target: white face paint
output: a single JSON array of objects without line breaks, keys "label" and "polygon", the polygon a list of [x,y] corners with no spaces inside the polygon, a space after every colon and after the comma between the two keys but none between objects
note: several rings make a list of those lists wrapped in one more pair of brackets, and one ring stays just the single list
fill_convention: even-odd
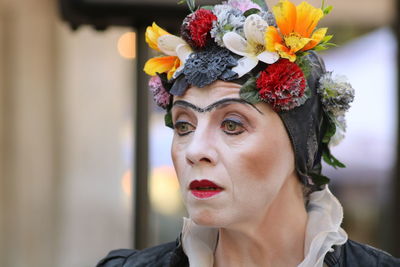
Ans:
[{"label": "white face paint", "polygon": [[[231,228],[239,226],[255,220],[261,220],[268,212],[270,206],[277,197],[286,179],[295,172],[294,165],[294,155],[289,138],[282,122],[278,115],[266,103],[259,103],[253,106],[240,99],[239,94],[240,85],[232,83],[227,83],[219,81],[203,88],[191,87],[182,97],[174,97],[174,105],[172,109],[173,122],[175,126],[172,148],[172,157],[181,188],[182,196],[190,217],[198,224],[207,226]],[[193,187],[199,186],[191,182],[196,181],[208,180],[219,187],[217,191],[204,188],[190,189],[192,183]],[[200,186],[209,186],[209,184],[200,184]]]}]

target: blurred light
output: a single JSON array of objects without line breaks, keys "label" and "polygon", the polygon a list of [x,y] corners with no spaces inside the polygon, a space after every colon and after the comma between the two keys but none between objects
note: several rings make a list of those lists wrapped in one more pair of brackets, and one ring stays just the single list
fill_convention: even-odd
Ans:
[{"label": "blurred light", "polygon": [[124,174],[121,181],[121,184],[123,192],[129,197],[133,196],[132,195],[132,172],[131,170],[127,170]]},{"label": "blurred light", "polygon": [[118,43],[118,50],[120,55],[125,58],[130,59],[134,59],[136,56],[136,33],[134,32],[129,32],[125,33],[119,38]]},{"label": "blurred light", "polygon": [[151,174],[149,191],[150,195],[150,201],[153,209],[162,214],[167,215],[171,215],[175,214],[181,210],[182,206],[179,185],[174,168],[170,166],[161,166],[153,169]]}]

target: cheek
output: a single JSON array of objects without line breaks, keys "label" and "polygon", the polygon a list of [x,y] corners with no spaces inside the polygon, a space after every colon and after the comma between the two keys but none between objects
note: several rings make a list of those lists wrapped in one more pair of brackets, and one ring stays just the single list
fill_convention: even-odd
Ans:
[{"label": "cheek", "polygon": [[179,144],[176,142],[175,137],[173,138],[171,149],[171,156],[175,170],[177,174],[179,182],[181,182],[180,178],[183,170],[184,158],[183,159],[182,149],[181,149]]},{"label": "cheek", "polygon": [[273,199],[279,191],[285,180],[294,171],[294,157],[290,142],[285,132],[276,131],[266,134],[253,136],[251,139],[246,140],[246,145],[237,149],[236,151],[231,151],[230,155],[236,155],[234,160],[230,160],[228,169],[232,182],[234,197],[237,201],[251,203],[258,203],[264,205]]}]

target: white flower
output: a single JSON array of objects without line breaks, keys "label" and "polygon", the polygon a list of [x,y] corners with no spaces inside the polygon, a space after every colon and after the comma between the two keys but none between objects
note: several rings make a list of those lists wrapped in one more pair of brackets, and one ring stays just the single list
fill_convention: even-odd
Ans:
[{"label": "white flower", "polygon": [[329,144],[330,147],[333,147],[338,145],[344,139],[347,126],[346,122],[345,117],[344,115],[341,115],[336,118],[334,124],[335,122],[336,129],[335,133],[331,138]]},{"label": "white flower", "polygon": [[176,78],[176,74],[177,74],[183,69],[186,62],[186,61],[193,52],[192,48],[186,43],[183,39],[173,35],[164,35],[158,38],[158,46],[161,51],[165,54],[171,56],[177,56],[181,62],[181,63],[180,67],[176,70],[172,78]]},{"label": "white flower", "polygon": [[355,93],[353,88],[345,76],[341,76],[337,75],[333,78],[332,72],[328,72],[322,76],[319,81],[320,83],[318,90],[318,92],[321,96],[321,100],[324,106],[324,108],[327,112],[331,112],[335,117],[337,117],[345,113],[350,107],[350,103],[353,102]]},{"label": "white flower", "polygon": [[269,64],[274,64],[279,58],[278,53],[266,51],[265,38],[265,32],[268,26],[267,22],[257,14],[253,14],[246,18],[244,25],[244,34],[246,39],[234,32],[229,32],[224,35],[223,40],[225,47],[234,53],[243,56],[238,62],[238,66],[234,67],[232,70],[237,73],[239,77],[241,77],[252,70],[257,65],[259,61]]},{"label": "white flower", "polygon": [[245,19],[246,19],[241,11],[229,5],[223,4],[225,5],[215,5],[213,12],[216,17],[217,15],[217,20],[213,22],[213,27],[211,31],[211,37],[215,39],[215,41],[219,46],[224,47],[223,38],[224,34],[231,31],[235,32],[241,35],[243,34],[243,27]]}]

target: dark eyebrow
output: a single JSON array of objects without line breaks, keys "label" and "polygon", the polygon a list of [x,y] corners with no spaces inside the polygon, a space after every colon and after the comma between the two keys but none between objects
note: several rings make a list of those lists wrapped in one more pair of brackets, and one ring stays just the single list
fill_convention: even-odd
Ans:
[{"label": "dark eyebrow", "polygon": [[204,108],[202,108],[198,107],[193,104],[183,100],[178,100],[173,103],[173,107],[175,106],[179,106],[192,109],[200,113],[209,112],[215,108],[217,109],[231,103],[238,103],[242,104],[249,105],[259,112],[261,114],[263,114],[256,106],[251,103],[239,98],[227,98],[218,101]]}]

